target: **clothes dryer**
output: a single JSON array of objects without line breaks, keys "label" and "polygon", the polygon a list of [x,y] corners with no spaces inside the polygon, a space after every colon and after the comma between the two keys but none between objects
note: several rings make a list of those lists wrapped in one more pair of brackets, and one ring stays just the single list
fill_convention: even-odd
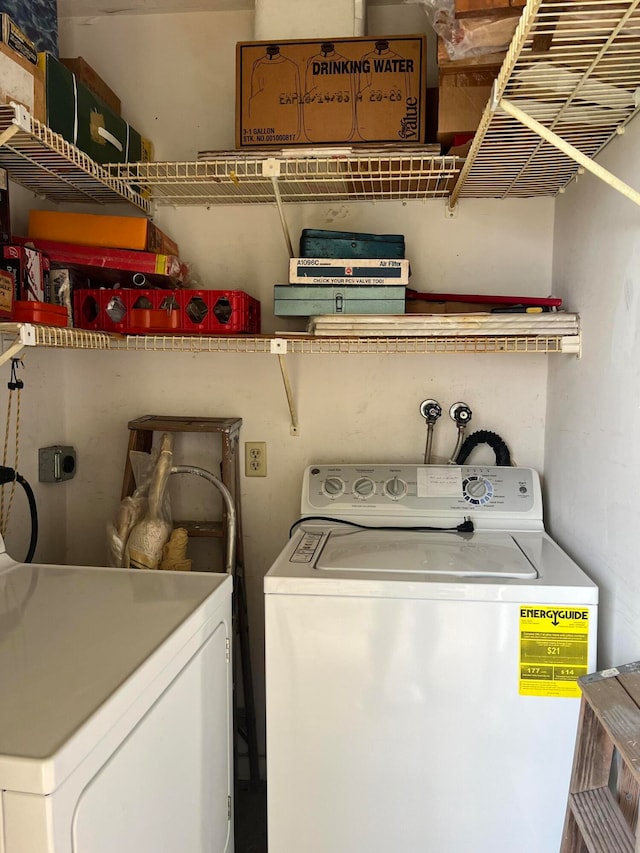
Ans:
[{"label": "clothes dryer", "polygon": [[166,853],[233,853],[232,819],[231,576],[218,574],[162,572],[15,563],[1,546],[0,558],[0,847],[4,853]]}]

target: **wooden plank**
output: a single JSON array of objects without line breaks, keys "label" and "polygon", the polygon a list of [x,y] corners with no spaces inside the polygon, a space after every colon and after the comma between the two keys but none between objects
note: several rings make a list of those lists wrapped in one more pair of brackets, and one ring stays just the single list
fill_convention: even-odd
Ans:
[{"label": "wooden plank", "polygon": [[570,792],[575,793],[598,788],[607,785],[609,781],[613,752],[613,743],[590,704],[583,698],[581,704],[577,736],[570,787]]},{"label": "wooden plank", "polygon": [[[610,791],[607,787],[569,795],[569,805],[587,850],[591,853],[634,853],[635,849],[634,837],[624,819]],[[561,853],[565,853],[565,847]]]},{"label": "wooden plank", "polygon": [[174,432],[200,432],[223,433],[232,433],[240,429],[242,418],[196,418],[180,416],[148,415],[129,422],[127,427],[131,430],[144,430]]},{"label": "wooden plank", "polygon": [[103,100],[116,115],[121,116],[121,103],[119,98],[91,66],[81,57],[75,58],[61,58],[60,62],[64,65],[94,94]]},{"label": "wooden plank", "polygon": [[619,770],[616,788],[617,800],[621,811],[628,825],[637,832],[638,802],[638,798],[640,793],[640,785],[631,772],[628,766],[623,762]]},{"label": "wooden plank", "polygon": [[577,822],[569,805],[568,805],[565,818],[560,853],[588,853],[587,849],[582,838]]},{"label": "wooden plank", "polygon": [[[589,703],[600,722],[608,732],[611,740],[620,753],[622,760],[626,763],[636,779],[640,781],[640,709],[634,700],[616,677],[603,677],[599,672],[579,680],[584,699]],[[634,675],[636,679],[640,676]]]}]

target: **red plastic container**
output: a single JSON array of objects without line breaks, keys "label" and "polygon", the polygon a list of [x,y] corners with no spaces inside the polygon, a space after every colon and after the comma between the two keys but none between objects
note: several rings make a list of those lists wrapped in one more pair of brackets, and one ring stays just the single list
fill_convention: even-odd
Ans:
[{"label": "red plastic container", "polygon": [[242,291],[198,290],[185,290],[79,289],[74,292],[74,324],[78,328],[128,334],[150,334],[215,335],[246,333],[260,333],[260,302]]},{"label": "red plastic container", "polygon": [[41,324],[52,326],[66,327],[68,323],[67,309],[62,306],[57,306],[52,304],[33,301],[18,300],[13,302],[12,315],[13,322]]}]

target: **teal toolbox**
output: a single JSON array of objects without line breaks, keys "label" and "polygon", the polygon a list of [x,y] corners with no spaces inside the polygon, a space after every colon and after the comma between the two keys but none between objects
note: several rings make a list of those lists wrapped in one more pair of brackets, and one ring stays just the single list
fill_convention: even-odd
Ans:
[{"label": "teal toolbox", "polygon": [[316,285],[274,285],[274,315],[279,316],[310,316],[332,314],[405,314],[405,286],[338,286]]},{"label": "teal toolbox", "polygon": [[300,241],[300,257],[307,258],[318,258],[401,259],[405,258],[405,243],[403,235],[377,235],[373,234],[312,229],[302,229]]}]

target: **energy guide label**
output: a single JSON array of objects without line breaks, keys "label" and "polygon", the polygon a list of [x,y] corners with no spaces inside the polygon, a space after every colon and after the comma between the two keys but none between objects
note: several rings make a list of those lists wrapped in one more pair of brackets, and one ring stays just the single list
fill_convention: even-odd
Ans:
[{"label": "energy guide label", "polygon": [[589,609],[580,607],[558,607],[546,605],[521,605],[520,613],[519,694],[527,696],[569,697],[581,697],[576,680],[587,673],[588,655]]}]

